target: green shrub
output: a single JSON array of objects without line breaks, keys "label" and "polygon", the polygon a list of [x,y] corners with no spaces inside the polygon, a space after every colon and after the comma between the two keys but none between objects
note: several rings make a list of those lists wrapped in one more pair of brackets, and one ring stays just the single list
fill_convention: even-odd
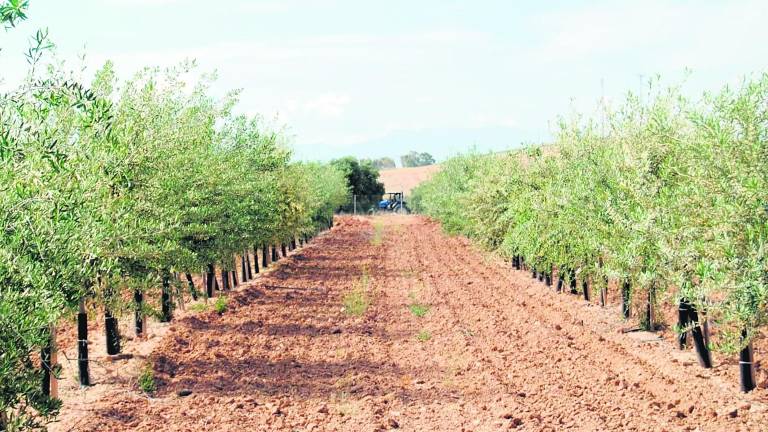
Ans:
[{"label": "green shrub", "polygon": [[141,390],[145,393],[150,394],[156,391],[156,384],[154,376],[154,371],[151,364],[146,364],[142,369],[138,377],[138,385]]},{"label": "green shrub", "polygon": [[214,311],[220,315],[227,311],[229,299],[225,296],[220,296],[218,297],[217,297],[213,307]]},{"label": "green shrub", "polygon": [[430,332],[427,330],[422,330],[417,334],[416,339],[420,342],[426,342],[430,340],[432,336]]}]

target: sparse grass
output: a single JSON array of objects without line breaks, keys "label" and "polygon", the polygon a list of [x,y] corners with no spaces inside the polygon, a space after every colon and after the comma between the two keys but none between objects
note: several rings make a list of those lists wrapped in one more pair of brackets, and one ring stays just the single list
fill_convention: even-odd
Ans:
[{"label": "sparse grass", "polygon": [[145,393],[149,394],[153,393],[156,389],[156,383],[154,377],[154,372],[151,364],[145,364],[142,369],[138,377],[138,385],[141,390]]},{"label": "sparse grass", "polygon": [[190,310],[196,313],[199,313],[207,311],[209,307],[207,303],[197,303],[190,306]]},{"label": "sparse grass", "polygon": [[374,222],[374,235],[370,242],[374,246],[380,246],[383,241],[383,232],[384,230],[383,223],[378,220]]},{"label": "sparse grass", "polygon": [[420,342],[426,342],[430,340],[432,336],[430,332],[427,330],[422,330],[417,334],[416,339]]},{"label": "sparse grass", "polygon": [[368,293],[368,288],[370,279],[367,268],[363,266],[360,282],[357,287],[348,292],[344,295],[342,300],[344,312],[350,315],[357,316],[361,316],[365,314],[371,303],[371,299]]},{"label": "sparse grass", "polygon": [[359,288],[357,288],[344,295],[343,300],[344,312],[350,315],[356,316],[360,316],[364,315],[370,305],[370,300],[366,292]]},{"label": "sparse grass", "polygon": [[430,310],[430,306],[416,303],[413,303],[408,306],[411,313],[417,317],[421,318],[425,316],[428,312]]},{"label": "sparse grass", "polygon": [[227,310],[228,306],[228,297],[222,296],[216,298],[216,300],[213,307],[215,312],[221,315],[222,314]]}]

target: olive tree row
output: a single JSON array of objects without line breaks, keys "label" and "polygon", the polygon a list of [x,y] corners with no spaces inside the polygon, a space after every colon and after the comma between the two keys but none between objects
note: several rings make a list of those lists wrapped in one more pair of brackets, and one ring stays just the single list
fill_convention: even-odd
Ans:
[{"label": "olive tree row", "polygon": [[[677,326],[684,345],[686,331],[692,331],[703,366],[711,366],[709,348],[731,353],[740,352],[744,364],[751,362],[750,341],[766,322],[768,213],[768,152],[768,74],[747,80],[738,88],[726,88],[715,94],[707,94],[695,101],[682,96],[677,88],[657,90],[655,85],[642,98],[631,94],[618,109],[604,109],[604,120],[573,116],[562,120],[555,144],[502,155],[466,155],[449,160],[434,178],[416,190],[414,200],[419,210],[440,220],[448,231],[464,234],[551,279],[553,271],[588,299],[596,293],[604,303],[609,282],[613,280],[620,294],[625,318],[636,314],[642,327],[653,330],[661,318],[656,308],[666,302],[682,311]],[[699,339],[705,318],[718,329],[708,344]]]}]

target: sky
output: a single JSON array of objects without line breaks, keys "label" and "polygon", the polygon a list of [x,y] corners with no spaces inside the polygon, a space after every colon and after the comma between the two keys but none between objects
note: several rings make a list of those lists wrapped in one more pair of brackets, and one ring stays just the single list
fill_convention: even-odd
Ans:
[{"label": "sky", "polygon": [[286,125],[297,160],[324,160],[344,156],[398,158],[410,150],[431,152],[438,160],[469,150],[498,151],[553,140],[558,117],[575,111],[593,115],[601,98],[616,105],[628,91],[640,92],[649,77],[660,75],[667,84],[680,84],[692,95],[739,83],[743,77],[768,71],[768,2],[761,0],[731,1],[609,1],[417,0],[240,0],[218,1],[174,0],[30,0],[29,20],[8,33],[0,30],[0,78],[6,87],[18,82],[26,71],[23,53],[30,37],[38,28],[47,28],[57,47],[57,55],[73,68],[87,67],[84,79],[107,60],[112,60],[125,79],[144,66],[170,66],[186,59],[196,59],[203,71],[218,71],[214,92],[222,95],[229,89],[242,89],[237,111],[265,116],[276,125]]}]

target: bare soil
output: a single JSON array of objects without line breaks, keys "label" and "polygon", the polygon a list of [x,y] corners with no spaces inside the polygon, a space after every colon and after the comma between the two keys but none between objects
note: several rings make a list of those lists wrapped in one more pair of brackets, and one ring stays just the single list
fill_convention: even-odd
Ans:
[{"label": "bare soil", "polygon": [[[153,363],[159,390],[150,397],[138,390],[128,365],[113,361],[103,367],[120,371],[121,379],[108,379],[109,373],[99,373],[100,384],[83,391],[82,399],[66,400],[62,420],[51,430],[136,431],[370,431],[398,429],[408,431],[478,431],[517,430],[749,431],[766,430],[768,393],[763,387],[747,395],[739,393],[734,361],[716,358],[717,368],[701,370],[692,352],[677,351],[668,333],[624,332],[630,324],[621,321],[617,304],[604,308],[569,294],[560,294],[505,263],[474,248],[466,239],[444,235],[437,224],[417,216],[390,216],[374,218],[343,217],[332,230],[231,295],[227,312],[188,313],[160,331],[135,354]],[[350,294],[363,292],[370,305],[361,317],[346,313],[343,304]],[[423,317],[416,316],[417,305],[429,308]],[[381,242],[375,240],[377,231],[383,234]]]},{"label": "bare soil", "polygon": [[430,179],[436,172],[440,170],[441,166],[436,164],[427,166],[389,169],[380,171],[380,175],[379,179],[385,186],[386,192],[396,192],[400,191],[404,192],[406,196],[410,195],[411,190],[421,183]]}]

